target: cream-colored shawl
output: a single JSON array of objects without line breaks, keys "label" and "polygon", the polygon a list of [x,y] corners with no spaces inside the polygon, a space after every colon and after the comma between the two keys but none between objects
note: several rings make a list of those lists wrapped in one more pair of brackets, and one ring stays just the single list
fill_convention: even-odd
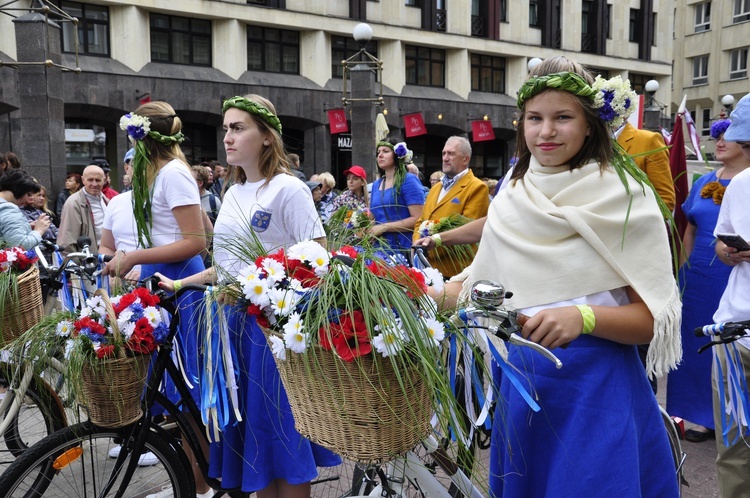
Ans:
[{"label": "cream-colored shawl", "polygon": [[671,272],[671,256],[664,221],[651,190],[642,187],[627,174],[633,196],[629,216],[628,207],[631,199],[613,168],[601,169],[595,161],[572,171],[564,167],[543,167],[532,157],[529,169],[522,179],[511,181],[492,203],[475,260],[464,274],[463,297],[475,281],[489,278],[502,284],[515,295],[505,303],[512,308],[524,308],[558,302],[630,285],[642,298],[654,317],[654,335],[647,360],[648,375],[660,376],[676,366],[681,357],[680,325],[681,305],[677,286]]}]

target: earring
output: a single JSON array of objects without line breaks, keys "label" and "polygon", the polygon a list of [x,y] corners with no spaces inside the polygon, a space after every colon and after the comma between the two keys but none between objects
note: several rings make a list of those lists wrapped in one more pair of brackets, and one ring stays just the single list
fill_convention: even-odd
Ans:
[{"label": "earring", "polygon": [[267,140],[266,139],[263,143],[264,146],[268,147],[270,144],[271,143]]}]

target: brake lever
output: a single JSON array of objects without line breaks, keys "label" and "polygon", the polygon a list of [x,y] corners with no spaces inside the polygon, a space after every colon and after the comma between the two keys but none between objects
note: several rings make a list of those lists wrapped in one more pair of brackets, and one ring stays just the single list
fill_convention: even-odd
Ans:
[{"label": "brake lever", "polygon": [[508,338],[508,342],[514,344],[527,347],[538,352],[554,363],[557,369],[562,368],[563,364],[552,352],[537,343],[528,340],[515,333],[511,333]]}]

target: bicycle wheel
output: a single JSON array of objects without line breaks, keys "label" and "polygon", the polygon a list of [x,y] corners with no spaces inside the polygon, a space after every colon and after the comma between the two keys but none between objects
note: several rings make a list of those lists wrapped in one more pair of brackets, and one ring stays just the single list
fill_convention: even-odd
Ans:
[{"label": "bicycle wheel", "polygon": [[[25,392],[19,411],[9,420],[9,424],[3,435],[4,446],[0,444],[0,454],[9,454],[16,458],[29,447],[48,435],[66,426],[66,419],[63,406],[55,391],[43,380],[35,376],[31,381]],[[12,364],[2,363],[0,367],[0,388],[4,389],[4,396],[13,397],[18,394],[10,389],[11,384],[10,379],[15,368]],[[4,424],[12,407],[9,404],[4,413],[0,413],[0,424]]]},{"label": "bicycle wheel", "polygon": [[676,479],[677,479],[679,495],[682,496],[682,487],[685,482],[683,466],[686,455],[682,450],[678,431],[670,415],[660,406],[660,411],[665,425],[669,441],[671,451],[676,471]]},{"label": "bicycle wheel", "polygon": [[[122,480],[122,473],[112,476],[116,460],[109,458],[108,453],[115,444],[113,439],[126,437],[125,431],[98,427],[88,422],[68,427],[45,438],[16,459],[0,477],[0,488],[6,491],[5,497],[39,497],[43,496],[60,497],[105,496],[114,495]],[[147,434],[145,448],[156,456],[158,461],[155,465],[137,468],[122,497],[142,497],[172,487],[174,497],[195,496],[195,484],[186,455],[165,431],[156,428]],[[105,487],[111,479],[115,482],[109,493],[103,495]]]}]

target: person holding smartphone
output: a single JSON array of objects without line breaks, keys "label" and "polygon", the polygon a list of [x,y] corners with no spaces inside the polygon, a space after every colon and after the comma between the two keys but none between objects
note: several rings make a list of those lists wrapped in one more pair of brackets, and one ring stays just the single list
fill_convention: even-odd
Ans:
[{"label": "person holding smartphone", "polygon": [[696,337],[693,332],[695,328],[710,323],[733,268],[716,258],[714,246],[716,240],[714,230],[726,190],[735,177],[750,166],[750,161],[743,154],[739,145],[725,140],[724,135],[731,122],[727,119],[714,122],[710,129],[711,138],[715,141],[716,159],[721,162],[721,167],[702,176],[696,180],[682,208],[688,222],[683,238],[683,250],[678,277],[683,299],[681,334],[683,343],[683,360],[675,371],[670,373],[667,380],[667,410],[671,415],[680,417],[694,424],[685,431],[685,440],[696,443],[715,440],[711,382],[711,354],[698,354],[698,349],[707,343],[705,338]]},{"label": "person holding smartphone", "polygon": [[[735,407],[750,403],[750,395],[747,391],[747,383],[750,379],[750,335],[737,340],[736,352],[740,358],[728,357],[721,347],[715,348],[713,376],[713,396],[714,420],[717,430],[721,428],[723,437],[717,437],[718,456],[716,462],[721,497],[736,497],[747,496],[750,471],[750,454],[748,422],[738,417]],[[750,320],[750,251],[738,249],[718,239],[715,246],[715,253],[721,261],[732,267],[728,282],[713,318],[714,323]],[[725,191],[714,234],[737,234],[745,239],[750,238],[750,218],[748,214],[750,194],[750,168],[736,175]],[[737,143],[745,157],[750,161],[750,96],[745,95],[739,102],[730,116],[731,123],[724,135],[725,141]],[[744,381],[744,388],[729,387],[726,372],[733,372],[734,378]],[[717,375],[719,371],[724,373],[721,378]]]}]

